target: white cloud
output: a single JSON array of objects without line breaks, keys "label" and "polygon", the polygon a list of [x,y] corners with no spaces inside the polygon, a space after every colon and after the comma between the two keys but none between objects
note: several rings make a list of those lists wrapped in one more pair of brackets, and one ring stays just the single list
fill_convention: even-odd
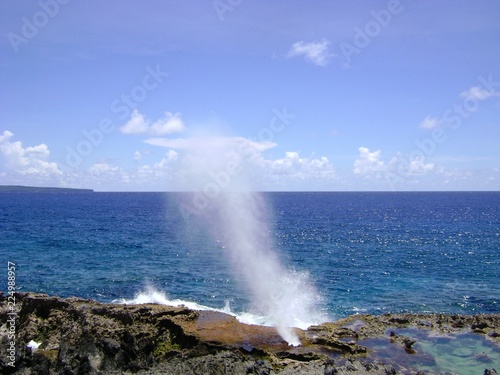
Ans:
[{"label": "white cloud", "polygon": [[325,39],[320,40],[322,41],[316,42],[306,43],[302,41],[297,42],[292,45],[286,57],[290,58],[298,56],[304,56],[306,60],[310,61],[316,65],[321,66],[326,66],[334,55],[329,52],[329,46],[330,42]]},{"label": "white cloud", "polygon": [[422,128],[427,129],[432,129],[440,125],[441,125],[442,121],[439,119],[433,117],[427,116],[420,124],[419,126]]},{"label": "white cloud", "polygon": [[86,171],[79,171],[76,177],[77,183],[79,186],[84,181],[87,186],[93,189],[113,191],[128,190],[135,182],[135,180],[130,172],[117,165],[114,165],[106,161],[102,161],[94,164]]},{"label": "white cloud", "polygon": [[422,157],[416,157],[411,160],[407,160],[406,163],[405,173],[410,176],[413,175],[421,175],[429,173],[434,171],[435,167],[434,163],[426,163],[424,158]]},{"label": "white cloud", "polygon": [[108,173],[114,174],[121,171],[120,167],[116,166],[113,166],[105,162],[100,162],[95,164],[89,168],[89,172],[96,175],[103,174],[110,174]]},{"label": "white cloud", "polygon": [[[480,86],[474,86],[463,92],[459,95],[464,101],[469,100],[475,102],[475,106],[467,109],[470,112],[476,112],[478,108],[478,101],[483,101],[488,99],[492,97],[496,97],[500,96],[500,92],[499,92],[494,89],[488,90]],[[432,129],[437,127],[443,124],[445,122],[441,119],[436,118],[434,117],[428,116],[418,125],[422,128],[427,129]]]},{"label": "white cloud", "polygon": [[5,130],[0,136],[0,144],[12,137],[14,134],[8,130]]},{"label": "white cloud", "polygon": [[175,176],[174,164],[178,159],[178,153],[173,150],[169,150],[162,159],[158,162],[148,165],[143,165],[138,168],[138,174],[141,181],[152,176],[156,177],[160,177],[168,175]]},{"label": "white cloud", "polygon": [[[335,175],[335,170],[326,157],[301,157],[298,152],[290,151],[285,153],[284,157],[275,159],[266,157],[265,152],[278,145],[272,142],[251,140],[243,137],[209,136],[200,136],[196,137],[171,139],[161,138],[151,138],[143,141],[149,144],[178,150],[180,154],[176,156],[178,163],[171,170],[182,187],[188,189],[194,187],[201,189],[211,180],[211,176],[229,169],[239,170],[231,178],[232,188],[246,188],[249,182],[257,188],[264,186],[273,189],[273,184],[293,189],[293,184],[298,181],[315,181],[317,186],[318,179],[331,180]],[[151,173],[158,170],[157,166],[150,166],[143,171]]]},{"label": "white cloud", "polygon": [[169,190],[169,184],[177,178],[180,169],[177,164],[177,152],[173,150],[168,150],[158,161],[148,164],[123,166],[114,164],[109,161],[101,161],[94,164],[87,169],[80,169],[76,171],[71,171],[66,173],[61,181],[61,185],[73,187],[85,187],[103,191],[165,191]]},{"label": "white cloud", "polygon": [[186,129],[179,113],[174,114],[167,112],[164,117],[153,123],[147,119],[136,109],[132,113],[131,118],[125,125],[120,128],[120,132],[127,134],[141,134],[154,135],[156,136],[182,132]]},{"label": "white cloud", "polygon": [[363,177],[364,182],[353,180],[353,186],[358,190],[362,185],[364,189],[375,190],[424,190],[428,187],[436,185],[440,179],[439,175],[443,169],[428,161],[423,153],[419,150],[415,150],[408,154],[404,154],[399,152],[387,162],[382,159],[382,152],[379,150],[372,152],[366,147],[359,147],[359,157],[354,161],[353,175]]},{"label": "white cloud", "polygon": [[[211,135],[199,135],[190,137],[173,139],[161,138],[151,138],[144,141],[145,143],[177,150],[181,153],[179,163],[175,172],[177,176],[178,189],[183,189],[202,188],[207,182],[207,174],[226,170],[228,165],[233,166],[239,170],[249,170],[253,167],[255,167],[255,163],[263,159],[262,153],[271,148],[276,146],[274,142],[259,141],[255,141],[242,137],[234,137]],[[243,184],[244,177],[242,176],[232,178],[233,184]]]},{"label": "white cloud", "polygon": [[491,97],[496,96],[500,96],[500,93],[493,90],[490,91],[485,89],[480,86],[473,86],[468,90],[461,93],[460,96],[465,99],[478,100],[485,100]]},{"label": "white cloud", "polygon": [[23,147],[22,142],[18,141],[12,142],[9,140],[15,135],[11,132],[7,130],[0,135],[0,153],[7,169],[24,176],[53,176],[62,175],[62,173],[55,162],[48,161],[50,154],[50,152],[46,144],[41,144],[34,146]]},{"label": "white cloud", "polygon": [[173,150],[169,150],[166,154],[167,158],[162,160],[171,161],[176,160],[178,156],[178,154],[177,152]]},{"label": "white cloud", "polygon": [[147,150],[143,151],[135,151],[133,157],[135,161],[141,161],[144,156],[146,155],[150,155],[151,153],[151,151]]},{"label": "white cloud", "polygon": [[149,133],[153,135],[160,135],[184,132],[185,128],[184,124],[181,118],[179,113],[173,114],[169,112],[165,113],[165,117],[152,124]]},{"label": "white cloud", "polygon": [[271,168],[274,174],[294,174],[301,168],[304,161],[300,158],[299,153],[295,152],[286,152],[284,158],[278,159],[270,162]]},{"label": "white cloud", "polygon": [[366,147],[361,147],[358,149],[359,153],[359,158],[355,160],[354,164],[353,173],[358,175],[362,175],[380,172],[384,169],[384,163],[381,159],[381,150],[379,150],[372,152]]},{"label": "white cloud", "polygon": [[147,133],[149,128],[147,121],[142,114],[139,113],[137,109],[132,112],[131,118],[125,125],[120,128],[120,132],[127,134],[140,134]]},{"label": "white cloud", "polygon": [[329,161],[326,157],[314,158],[301,158],[298,152],[286,152],[284,157],[276,160],[268,160],[264,161],[263,165],[266,169],[270,170],[273,175],[293,177],[303,180],[314,178],[330,178],[335,176],[335,170]]},{"label": "white cloud", "polygon": [[179,138],[174,139],[160,138],[151,138],[144,140],[145,143],[157,146],[176,149],[193,151],[195,150],[218,149],[238,149],[236,150],[252,149],[261,152],[275,147],[277,144],[272,142],[264,141],[255,141],[242,137],[207,136],[203,137]]},{"label": "white cloud", "polygon": [[391,159],[387,163],[382,160],[382,155],[381,150],[379,150],[372,152],[366,147],[359,147],[359,156],[354,163],[353,173],[356,175],[372,176],[381,177],[384,175],[393,174],[406,178],[419,175],[427,174],[436,171],[434,163],[426,162],[425,157],[418,155],[406,155],[399,153]]}]

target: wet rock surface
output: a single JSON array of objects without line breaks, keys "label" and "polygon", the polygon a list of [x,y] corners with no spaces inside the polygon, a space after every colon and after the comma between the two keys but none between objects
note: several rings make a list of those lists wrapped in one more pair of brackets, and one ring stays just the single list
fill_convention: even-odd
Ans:
[{"label": "wet rock surface", "polygon": [[[496,343],[500,341],[500,314],[468,316],[432,314],[389,314],[378,316],[358,315],[296,331],[302,342],[302,346],[290,347],[281,338],[274,328],[239,323],[233,316],[213,311],[195,311],[184,308],[150,304],[130,305],[107,304],[78,298],[61,298],[31,293],[17,293],[15,308],[16,326],[15,339],[15,360],[11,361],[8,351],[10,307],[5,296],[0,293],[0,373],[5,374],[392,374],[417,374],[419,369],[409,369],[381,358],[374,358],[369,347],[363,344],[370,338],[386,338],[401,350],[412,352],[415,339],[393,332],[399,328],[416,328],[434,331],[438,333],[475,332]],[[32,340],[41,344],[37,350],[30,349],[27,345]],[[483,370],[494,373],[492,368]]]}]

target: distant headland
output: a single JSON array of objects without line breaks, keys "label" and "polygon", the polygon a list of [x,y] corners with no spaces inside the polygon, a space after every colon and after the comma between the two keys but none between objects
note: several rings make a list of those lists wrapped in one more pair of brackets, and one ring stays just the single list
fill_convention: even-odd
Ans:
[{"label": "distant headland", "polygon": [[19,186],[21,185],[0,185],[0,192],[39,192],[62,193],[92,193],[95,191],[91,189],[68,188],[50,187]]}]

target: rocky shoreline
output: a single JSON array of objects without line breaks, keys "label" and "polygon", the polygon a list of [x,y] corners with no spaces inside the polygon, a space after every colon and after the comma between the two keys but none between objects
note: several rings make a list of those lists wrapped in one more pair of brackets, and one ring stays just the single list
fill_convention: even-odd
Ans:
[{"label": "rocky shoreline", "polygon": [[[500,346],[500,314],[470,316],[434,314],[416,314],[354,315],[347,318],[297,331],[302,343],[300,347],[289,347],[276,332],[274,328],[239,323],[233,316],[213,311],[195,311],[180,307],[171,307],[153,304],[135,305],[108,304],[79,298],[62,298],[32,293],[15,293],[15,304],[9,303],[8,296],[0,293],[0,373],[5,374],[230,374],[427,374],[431,372],[408,367],[389,358],[378,358],[368,343],[372,339],[383,340],[394,352],[412,353],[416,339],[397,332],[402,329],[415,329],[428,331],[438,334],[475,333]],[[479,373],[496,374],[495,369],[486,363]],[[11,339],[15,338],[15,350],[8,352]],[[37,349],[27,346],[31,341],[41,344]]]}]

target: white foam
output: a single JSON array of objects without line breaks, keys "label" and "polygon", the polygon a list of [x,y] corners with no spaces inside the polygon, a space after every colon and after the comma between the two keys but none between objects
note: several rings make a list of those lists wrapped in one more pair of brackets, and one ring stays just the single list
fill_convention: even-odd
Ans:
[{"label": "white foam", "polygon": [[[213,308],[189,301],[177,299],[173,300],[168,299],[165,293],[157,290],[153,288],[148,287],[146,290],[135,295],[134,299],[121,299],[113,300],[112,303],[129,304],[157,304],[175,307],[185,307],[194,310],[214,310]],[[223,312],[222,310],[219,311]]]},{"label": "white foam", "polygon": [[[138,293],[131,299],[117,299],[112,301],[112,303],[123,304],[157,304],[175,307],[185,307],[192,310],[205,311],[214,311],[228,314],[235,317],[241,323],[252,325],[276,326],[273,316],[266,316],[248,312],[234,312],[231,308],[228,301],[223,308],[216,308],[185,300],[178,299],[170,300],[165,293],[152,287],[148,287],[143,291]],[[308,321],[295,320],[293,325],[287,328],[295,327],[305,329],[312,325],[322,323],[323,321]],[[294,340],[293,336],[287,334],[287,329],[284,334],[288,337],[282,337],[291,345],[298,345],[301,343]]]}]

